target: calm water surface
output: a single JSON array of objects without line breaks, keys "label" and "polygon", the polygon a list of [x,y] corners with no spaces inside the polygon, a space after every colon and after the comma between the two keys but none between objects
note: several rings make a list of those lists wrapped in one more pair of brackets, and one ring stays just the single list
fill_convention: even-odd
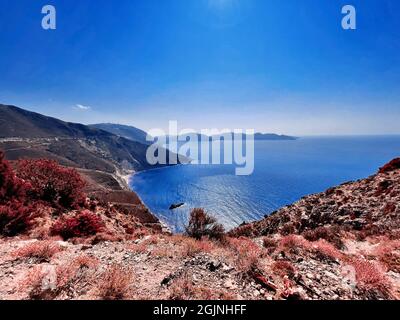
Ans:
[{"label": "calm water surface", "polygon": [[[187,165],[143,172],[131,177],[131,188],[136,191],[153,213],[170,226],[173,231],[181,232],[187,221],[191,208],[202,207],[206,209],[228,228],[232,228],[245,221],[257,220],[283,206],[294,202],[306,195],[323,191],[332,186],[366,177],[376,172],[378,168],[393,158],[400,156],[400,136],[383,136],[379,137],[342,137],[304,138],[294,141],[256,141],[255,152],[255,172],[250,176],[235,176],[235,166],[225,165]],[[171,204],[185,202],[185,206],[173,211],[168,210]]]}]

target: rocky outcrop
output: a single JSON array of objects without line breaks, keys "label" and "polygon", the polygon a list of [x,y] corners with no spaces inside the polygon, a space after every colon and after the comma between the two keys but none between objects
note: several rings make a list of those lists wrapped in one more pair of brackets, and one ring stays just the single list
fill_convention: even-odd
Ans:
[{"label": "rocky outcrop", "polygon": [[349,231],[385,234],[396,232],[400,224],[400,159],[396,159],[380,169],[379,173],[368,178],[354,182],[350,182],[330,189],[322,193],[308,196],[293,204],[283,208],[272,214],[261,221],[243,225],[231,232],[231,234],[246,234],[252,236],[270,235],[276,233],[285,235],[294,233],[301,234],[309,230],[313,230],[319,227],[334,226]]}]

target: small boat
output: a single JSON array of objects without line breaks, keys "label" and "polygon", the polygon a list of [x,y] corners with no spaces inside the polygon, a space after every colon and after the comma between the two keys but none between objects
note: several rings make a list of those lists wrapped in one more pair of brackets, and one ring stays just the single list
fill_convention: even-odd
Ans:
[{"label": "small boat", "polygon": [[175,204],[172,204],[169,209],[170,210],[174,210],[181,207],[185,205],[185,203],[179,203]]}]

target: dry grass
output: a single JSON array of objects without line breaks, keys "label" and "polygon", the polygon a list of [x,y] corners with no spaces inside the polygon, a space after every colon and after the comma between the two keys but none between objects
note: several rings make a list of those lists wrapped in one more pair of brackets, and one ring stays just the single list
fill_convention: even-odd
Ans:
[{"label": "dry grass", "polygon": [[343,255],[334,245],[323,239],[313,242],[308,241],[301,236],[293,235],[282,237],[279,245],[279,249],[283,251],[287,251],[297,253],[299,249],[303,249],[309,252],[315,253],[322,259],[331,259],[335,260],[343,258]]},{"label": "dry grass", "polygon": [[162,246],[158,246],[160,247],[157,247],[152,250],[151,251],[151,255],[157,258],[172,258],[175,256],[175,252],[174,248],[170,247]]},{"label": "dry grass", "polygon": [[207,239],[197,240],[185,236],[179,235],[169,237],[166,242],[158,237],[152,237],[137,244],[131,245],[127,249],[136,254],[145,254],[149,253],[153,256],[159,258],[165,258],[178,257],[182,258],[195,256],[201,253],[211,253],[217,246],[215,243]]},{"label": "dry grass", "polygon": [[191,257],[196,255],[200,253],[211,253],[220,247],[214,242],[205,238],[198,240],[181,235],[174,235],[168,238],[168,242],[171,243],[174,248],[176,248],[177,254],[181,257]]},{"label": "dry grass", "polygon": [[229,300],[233,300],[237,299],[236,295],[222,290],[217,290],[208,288],[204,286],[194,285],[192,279],[192,275],[188,273],[185,273],[177,279],[172,284],[169,289],[169,299],[172,300]]},{"label": "dry grass", "polygon": [[145,243],[148,245],[156,245],[160,242],[160,238],[159,237],[155,235],[150,235],[148,239],[144,240],[144,244]]},{"label": "dry grass", "polygon": [[83,254],[74,258],[73,260],[66,264],[58,265],[56,269],[57,281],[57,290],[59,294],[63,292],[71,292],[71,290],[76,291],[88,285],[88,281],[94,274],[96,268],[99,264],[99,261],[95,258]]},{"label": "dry grass", "polygon": [[275,240],[271,238],[265,237],[263,240],[263,245],[265,249],[266,249],[269,254],[271,254],[275,251],[278,246],[278,242]]},{"label": "dry grass", "polygon": [[373,251],[372,255],[377,257],[377,258],[386,268],[389,271],[400,273],[400,240],[391,240],[386,237],[380,237],[378,246]]},{"label": "dry grass", "polygon": [[284,250],[295,251],[300,248],[309,248],[310,246],[310,242],[305,239],[301,236],[295,235],[290,235],[282,237],[279,243],[279,248],[280,250]]},{"label": "dry grass", "polygon": [[128,247],[129,248],[127,249],[136,254],[144,254],[149,252],[153,248],[158,246],[158,245],[162,240],[162,238],[158,236],[154,235],[150,236],[148,235],[143,239],[139,241],[139,242]]},{"label": "dry grass", "polygon": [[311,244],[313,245],[311,250],[318,255],[323,259],[328,259],[339,260],[343,258],[343,254],[333,245],[325,240],[321,239]]},{"label": "dry grass", "polygon": [[99,282],[97,287],[98,291],[98,296],[103,300],[124,300],[132,298],[131,285],[134,280],[133,272],[124,268],[120,265],[115,264],[110,267],[102,274],[98,280]]},{"label": "dry grass", "polygon": [[400,251],[400,240],[391,240],[386,237],[382,237],[379,244],[375,249],[373,253],[375,255],[379,257],[380,256],[384,256],[384,255],[392,253],[396,251]]},{"label": "dry grass", "polygon": [[83,255],[78,256],[73,260],[73,264],[77,265],[80,268],[94,268],[98,266],[99,264],[99,260],[96,258],[85,254],[81,254]]},{"label": "dry grass", "polygon": [[79,266],[72,262],[69,263],[57,266],[56,270],[57,278],[57,287],[61,292],[62,288],[67,290],[71,288],[73,283],[77,280],[77,275],[79,270]]},{"label": "dry grass", "polygon": [[44,272],[42,267],[40,266],[36,266],[31,269],[28,272],[26,276],[19,284],[19,291],[23,292],[24,291],[28,288],[37,288],[42,287],[42,283],[45,276],[45,272]]},{"label": "dry grass", "polygon": [[135,254],[144,254],[148,252],[148,246],[147,244],[142,242],[143,243],[135,244],[128,246],[128,250]]},{"label": "dry grass", "polygon": [[51,300],[55,298],[56,292],[56,275],[51,273],[50,269],[46,269],[41,266],[35,266],[34,268],[30,269],[25,278],[19,283],[18,288],[19,292],[28,292],[29,299],[36,300]]},{"label": "dry grass", "polygon": [[46,262],[50,262],[51,258],[57,253],[61,252],[63,249],[58,243],[51,241],[36,241],[29,244],[17,250],[12,253],[12,257],[15,259],[34,259],[35,262],[40,263]]},{"label": "dry grass", "polygon": [[378,291],[382,293],[387,293],[390,286],[386,277],[384,273],[378,265],[370,261],[365,260],[361,258],[353,258],[350,262],[352,266],[353,266],[355,270],[357,283],[359,287],[368,291]]},{"label": "dry grass", "polygon": [[183,257],[193,257],[201,253],[210,253],[214,250],[215,246],[214,243],[208,240],[204,239],[200,240],[196,240],[191,238],[186,238],[181,247],[180,251],[180,255]]},{"label": "dry grass", "polygon": [[180,277],[173,282],[173,283],[170,287],[170,292],[169,299],[172,300],[186,300],[190,299],[193,295],[194,290],[194,286],[192,281],[192,277],[186,273]]},{"label": "dry grass", "polygon": [[82,255],[75,258],[68,263],[55,266],[46,266],[48,267],[37,266],[30,270],[25,278],[19,285],[20,290],[23,291],[28,292],[30,299],[41,300],[49,300],[54,299],[63,293],[73,294],[75,292],[80,288],[84,287],[88,283],[87,279],[98,263],[97,259],[84,255]]},{"label": "dry grass", "polygon": [[248,238],[242,238],[237,239],[233,238],[227,240],[230,251],[233,255],[233,259],[236,269],[242,272],[247,274],[256,269],[258,269],[259,265],[259,260],[262,255],[262,251],[260,247]]},{"label": "dry grass", "polygon": [[328,242],[333,244],[338,249],[342,249],[344,248],[344,244],[341,235],[341,230],[336,226],[334,227],[320,227],[310,230],[305,231],[303,234],[304,238],[309,241],[313,242],[317,241],[321,239],[325,240]]},{"label": "dry grass", "polygon": [[272,265],[272,269],[274,272],[276,274],[283,278],[283,277],[288,276],[286,277],[292,278],[295,276],[296,270],[292,263],[291,263],[288,261],[282,260],[281,260],[274,262],[274,264]]},{"label": "dry grass", "polygon": [[392,271],[398,273],[400,273],[400,255],[393,253],[388,253],[384,255],[379,257],[379,260],[384,264],[388,271]]}]

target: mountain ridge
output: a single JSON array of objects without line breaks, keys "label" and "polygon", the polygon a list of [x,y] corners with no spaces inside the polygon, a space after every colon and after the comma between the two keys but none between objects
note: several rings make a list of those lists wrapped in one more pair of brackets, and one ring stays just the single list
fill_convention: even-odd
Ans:
[{"label": "mountain ridge", "polygon": [[145,144],[150,144],[150,143],[147,139],[147,133],[143,130],[140,129],[133,126],[125,125],[110,123],[100,123],[96,124],[92,124],[88,125],[89,127],[98,129],[109,132],[118,136],[120,136],[133,141],[139,142]]},{"label": "mountain ridge", "polygon": [[22,158],[48,158],[57,160],[63,165],[111,173],[126,174],[136,171],[140,171],[163,166],[151,166],[146,159],[146,153],[148,145],[119,136],[106,131],[81,124],[67,122],[14,106],[0,104],[0,148],[4,149],[9,160],[16,160]]}]

